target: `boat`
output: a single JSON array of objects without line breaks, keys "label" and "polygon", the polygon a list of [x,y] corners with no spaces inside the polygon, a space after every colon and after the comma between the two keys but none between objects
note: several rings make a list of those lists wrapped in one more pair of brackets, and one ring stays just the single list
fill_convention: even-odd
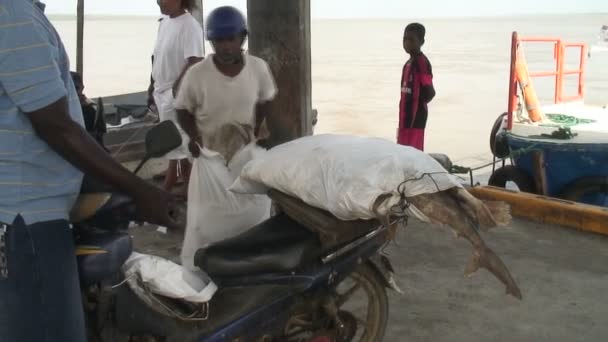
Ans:
[{"label": "boat", "polygon": [[[521,191],[604,207],[608,207],[608,109],[604,107],[590,106],[584,102],[585,86],[585,64],[587,56],[587,45],[583,43],[568,43],[559,38],[533,37],[520,37],[515,31],[512,36],[511,57],[511,66],[508,110],[496,120],[491,136],[494,156],[511,161],[511,165],[506,165],[494,171],[489,181],[490,185],[505,187],[506,182],[514,182]],[[555,70],[533,73],[528,71],[523,48],[524,43],[553,44],[556,62]],[[553,103],[540,103],[534,91],[532,77],[551,77],[555,78]],[[565,53],[567,49],[578,49],[580,53],[579,68],[575,70],[566,70]],[[569,74],[578,76],[577,94],[570,96],[563,95],[565,79]]]},{"label": "boat", "polygon": [[[153,109],[147,107],[147,91],[140,91],[131,93],[100,97],[92,97],[93,101],[98,104],[98,111],[103,113],[107,126],[107,131],[103,139],[105,146],[116,160],[128,168],[133,169],[144,156],[144,141],[147,131],[158,123],[158,115]],[[76,70],[82,77],[83,73],[85,7],[85,0],[77,0],[77,37]],[[166,169],[167,160],[160,159],[148,163],[144,169],[138,174],[144,178],[150,178]],[[202,0],[195,0],[196,7],[191,13],[202,26],[204,17]],[[148,84],[142,84],[142,89],[146,88]]]},{"label": "boat", "polygon": [[596,41],[591,46],[589,52],[589,58],[593,52],[608,52],[608,25],[603,25],[601,28]]}]

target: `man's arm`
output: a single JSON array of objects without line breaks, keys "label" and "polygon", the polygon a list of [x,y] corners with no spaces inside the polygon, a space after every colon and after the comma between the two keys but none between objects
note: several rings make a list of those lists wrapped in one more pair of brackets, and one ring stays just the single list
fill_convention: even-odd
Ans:
[{"label": "man's arm", "polygon": [[177,116],[178,122],[180,126],[188,136],[191,140],[195,140],[197,141],[201,140],[201,136],[196,124],[195,116],[187,110],[177,109]]},{"label": "man's arm", "polygon": [[200,105],[199,95],[202,90],[197,79],[199,76],[194,68],[191,72],[185,74],[181,88],[177,95],[174,105],[177,115],[179,125],[188,136],[190,140],[188,144],[188,147],[193,157],[197,158],[200,153],[200,149],[203,145],[201,133],[198,129],[195,116],[194,114],[198,105]]},{"label": "man's arm", "polygon": [[87,174],[106,182],[123,191],[135,200],[140,218],[153,223],[173,228],[177,225],[170,216],[170,211],[174,203],[171,195],[147,183],[133,174],[117,162],[98,145],[83,128],[71,119],[68,113],[68,106],[65,96],[59,100],[45,107],[27,114],[37,135],[62,157]]},{"label": "man's arm", "polygon": [[263,138],[265,137],[260,137],[259,132],[260,134],[260,128],[262,124],[267,117],[267,116],[271,109],[272,101],[267,101],[256,104],[255,117],[254,135],[259,138]]},{"label": "man's arm", "polygon": [[194,20],[192,20],[182,33],[181,37],[184,56],[186,63],[179,76],[173,86],[173,96],[175,97],[179,89],[183,77],[189,68],[196,63],[201,61],[203,58],[203,46],[204,38],[203,31],[199,23]]},{"label": "man's arm", "polygon": [[436,93],[433,84],[433,77],[431,64],[425,56],[420,56],[419,60],[418,58],[421,83],[421,99],[426,103],[428,103],[435,97]]},{"label": "man's arm", "polygon": [[[149,107],[154,104],[155,104],[153,92],[154,92],[154,80],[151,72],[150,77],[150,82],[147,93],[148,95],[147,103],[148,107]],[[152,65],[153,67],[154,61],[154,57],[153,55],[151,57]]]},{"label": "man's arm", "polygon": [[200,154],[200,149],[203,145],[202,137],[197,127],[195,118],[193,114],[186,110],[177,109],[177,116],[178,122],[180,126],[189,137],[188,148],[193,157],[197,159]]},{"label": "man's arm", "polygon": [[424,86],[422,86],[421,91],[421,97],[424,102],[427,103],[431,102],[431,100],[435,97],[436,93],[433,85],[431,83],[430,85]]},{"label": "man's arm", "polygon": [[189,68],[193,65],[203,60],[203,58],[201,57],[189,57],[186,64],[180,73],[179,77],[178,78],[175,82],[173,86],[173,96],[175,97],[179,89],[179,87],[183,78],[183,77]]}]

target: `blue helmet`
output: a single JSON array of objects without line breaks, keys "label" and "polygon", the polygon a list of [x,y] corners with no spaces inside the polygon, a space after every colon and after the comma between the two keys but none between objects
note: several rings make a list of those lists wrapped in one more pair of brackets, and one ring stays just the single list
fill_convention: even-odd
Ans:
[{"label": "blue helmet", "polygon": [[247,25],[244,15],[237,9],[230,6],[223,6],[215,9],[208,15],[206,22],[206,36],[207,40],[214,40],[231,38],[241,34],[247,34]]}]

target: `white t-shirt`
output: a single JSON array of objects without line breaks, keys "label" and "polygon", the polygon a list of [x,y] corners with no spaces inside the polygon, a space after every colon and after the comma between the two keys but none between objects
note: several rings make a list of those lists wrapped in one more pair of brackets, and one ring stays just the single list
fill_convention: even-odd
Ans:
[{"label": "white t-shirt", "polygon": [[277,92],[275,82],[268,65],[265,61],[257,57],[245,54],[244,59],[245,65],[239,74],[233,78],[223,74],[218,70],[213,59],[213,55],[209,55],[205,60],[191,67],[182,80],[175,103],[175,108],[190,111],[195,117],[198,129],[202,136],[204,145],[212,149],[214,148],[208,144],[212,141],[214,135],[220,127],[227,123],[254,124],[256,104],[273,100]]},{"label": "white t-shirt", "polygon": [[172,88],[174,83],[178,78],[186,63],[188,58],[193,57],[203,57],[203,49],[202,45],[204,40],[202,27],[189,12],[174,18],[165,15],[160,22],[156,43],[153,54],[154,58],[152,70],[152,76],[154,80],[156,92],[161,92]]}]

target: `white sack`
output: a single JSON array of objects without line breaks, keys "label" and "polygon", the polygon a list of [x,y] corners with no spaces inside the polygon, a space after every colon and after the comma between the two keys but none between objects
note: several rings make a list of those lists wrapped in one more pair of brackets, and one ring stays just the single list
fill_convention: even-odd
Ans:
[{"label": "white sack", "polygon": [[[230,189],[237,193],[264,193],[273,188],[292,196],[299,198],[309,205],[327,210],[341,220],[370,219],[386,215],[392,206],[398,203],[400,198],[399,188],[402,184],[404,196],[409,197],[429,193],[433,193],[461,186],[457,178],[451,175],[435,160],[425,153],[413,148],[399,145],[383,139],[340,135],[318,135],[302,138],[276,147],[267,152],[263,157],[249,162]],[[377,213],[372,212],[374,203],[381,194],[391,195],[378,209]],[[417,210],[412,207],[409,213],[415,215],[421,219],[427,219]]]},{"label": "white sack", "polygon": [[150,291],[156,294],[171,298],[180,299],[191,302],[198,303],[204,303],[210,300],[217,290],[216,284],[202,271],[191,271],[170,261],[157,256],[133,253],[125,263],[122,268],[126,278],[134,276],[139,277]]},{"label": "white sack", "polygon": [[224,157],[219,153],[203,148],[199,157],[194,159],[188,189],[187,224],[181,255],[181,264],[190,269],[197,269],[194,265],[194,256],[197,250],[212,244],[238,235],[269,218],[271,202],[267,195],[239,194],[228,191],[228,187],[233,183],[246,163],[265,154],[267,151],[253,143],[245,146],[235,154],[227,167]]}]

